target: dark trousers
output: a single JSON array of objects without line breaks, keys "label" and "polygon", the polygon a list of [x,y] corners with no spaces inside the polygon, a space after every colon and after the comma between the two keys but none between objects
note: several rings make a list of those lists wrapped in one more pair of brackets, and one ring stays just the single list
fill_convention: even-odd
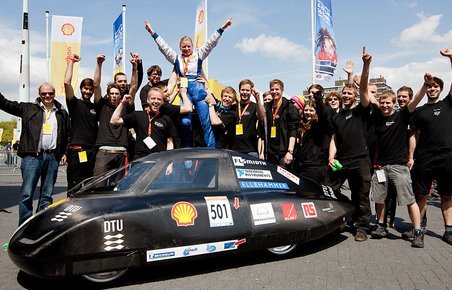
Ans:
[{"label": "dark trousers", "polygon": [[[68,191],[74,187],[82,181],[89,177],[93,176],[93,173],[95,161],[95,154],[96,150],[93,148],[91,149],[82,148],[78,149],[69,149],[67,152],[67,173]],[[79,155],[80,151],[86,151],[87,161],[85,162],[80,162]]]},{"label": "dark trousers", "polygon": [[330,184],[337,196],[341,195],[340,189],[344,182],[348,180],[351,192],[351,198],[353,205],[354,203],[355,210],[352,216],[358,231],[366,232],[369,229],[370,223],[371,210],[369,196],[371,179],[370,166],[370,162],[369,158],[359,158],[361,159],[339,160],[343,166],[342,170],[334,172],[329,171],[331,183]]},{"label": "dark trousers", "polygon": [[[109,151],[100,149],[96,156],[96,160],[94,168],[94,176],[100,175],[108,171],[113,169],[117,169],[128,163],[128,157],[127,152],[123,152]],[[99,182],[98,187],[102,187],[107,190],[115,187],[118,182],[125,174],[126,170],[124,170],[108,176],[106,176],[103,182]]]}]

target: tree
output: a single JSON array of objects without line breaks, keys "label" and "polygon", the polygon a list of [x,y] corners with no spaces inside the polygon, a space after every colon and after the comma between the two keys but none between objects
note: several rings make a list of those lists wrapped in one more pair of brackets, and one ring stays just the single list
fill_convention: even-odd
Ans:
[{"label": "tree", "polygon": [[6,145],[7,143],[13,139],[13,132],[17,125],[17,121],[15,120],[11,120],[13,121],[6,121],[0,122],[0,128],[3,128],[3,135],[2,135],[0,144],[2,145]]}]

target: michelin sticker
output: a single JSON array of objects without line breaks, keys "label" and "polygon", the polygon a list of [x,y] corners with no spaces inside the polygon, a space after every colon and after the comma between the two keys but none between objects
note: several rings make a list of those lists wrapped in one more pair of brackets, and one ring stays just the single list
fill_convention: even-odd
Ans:
[{"label": "michelin sticker", "polygon": [[269,201],[268,203],[252,204],[250,206],[252,214],[254,225],[260,225],[276,223],[275,215],[273,209],[272,205]]},{"label": "michelin sticker", "polygon": [[150,250],[146,251],[146,262],[152,262],[171,259],[187,257],[226,251],[235,250],[239,247],[238,246],[246,242],[246,239],[239,240],[232,240],[201,244],[169,248],[154,250]]},{"label": "michelin sticker", "polygon": [[296,184],[299,185],[300,183],[300,178],[293,174],[287,170],[279,166],[277,166],[277,172],[279,173]]},{"label": "michelin sticker", "polygon": [[265,161],[255,160],[245,159],[241,157],[237,156],[232,156],[234,166],[242,167],[246,165],[261,165],[265,166],[266,164],[266,162]]},{"label": "michelin sticker", "polygon": [[216,197],[204,197],[206,201],[207,209],[209,216],[210,227],[234,226],[234,224],[230,204],[226,196],[220,196]]},{"label": "michelin sticker", "polygon": [[272,180],[273,178],[270,171],[268,170],[245,169],[244,169],[236,169],[236,173],[239,179],[259,179]]}]

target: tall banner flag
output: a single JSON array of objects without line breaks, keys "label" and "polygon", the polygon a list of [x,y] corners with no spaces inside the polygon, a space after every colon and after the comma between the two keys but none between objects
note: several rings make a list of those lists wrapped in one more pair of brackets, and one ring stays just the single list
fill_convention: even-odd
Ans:
[{"label": "tall banner flag", "polygon": [[[51,41],[51,81],[55,87],[56,91],[56,96],[65,96],[64,85],[64,78],[68,60],[71,54],[76,54],[80,55],[81,45],[82,29],[83,17],[56,16],[52,16]],[[72,81],[72,85],[74,88],[78,87],[78,73],[79,65],[74,66],[74,71]]]},{"label": "tall banner flag", "polygon": [[[207,39],[207,0],[201,0],[197,8],[196,13],[195,27],[194,48],[198,48],[202,47],[205,43]],[[207,62],[206,59],[203,63],[203,69],[207,78]]]},{"label": "tall banner flag", "polygon": [[313,10],[315,17],[315,27],[313,30],[313,47],[315,64],[314,69],[315,69],[314,80],[329,80],[334,74],[337,64],[336,43],[333,28],[331,0],[314,0],[314,5]]},{"label": "tall banner flag", "polygon": [[114,57],[113,60],[113,75],[114,75],[119,72],[124,72],[124,61],[125,57],[124,53],[125,53],[123,45],[124,41],[124,31],[123,18],[123,14],[121,13],[116,20],[113,25],[113,45],[114,43],[113,52]]}]

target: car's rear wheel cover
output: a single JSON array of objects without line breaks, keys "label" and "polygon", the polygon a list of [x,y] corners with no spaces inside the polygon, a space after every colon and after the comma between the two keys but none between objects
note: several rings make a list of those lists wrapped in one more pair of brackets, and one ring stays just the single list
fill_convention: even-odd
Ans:
[{"label": "car's rear wheel cover", "polygon": [[291,244],[293,245],[288,245],[271,248],[268,248],[268,252],[269,250],[272,254],[279,255],[284,255],[288,254],[294,250],[297,246],[296,244]]},{"label": "car's rear wheel cover", "polygon": [[107,272],[97,273],[82,275],[82,277],[90,281],[98,283],[104,283],[112,281],[118,278],[124,274],[127,270],[127,268],[125,269]]}]

